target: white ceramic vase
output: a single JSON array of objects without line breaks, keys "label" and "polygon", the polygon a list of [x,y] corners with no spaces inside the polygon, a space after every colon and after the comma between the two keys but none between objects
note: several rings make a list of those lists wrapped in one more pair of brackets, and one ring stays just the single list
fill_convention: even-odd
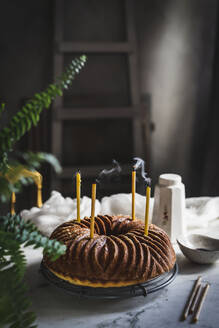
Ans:
[{"label": "white ceramic vase", "polygon": [[182,182],[181,176],[174,174],[163,174],[159,176],[159,183],[155,186],[154,199],[154,206],[153,213],[152,222],[163,229],[167,233],[170,238],[171,242],[175,243],[176,239],[179,235],[184,234],[186,229],[185,224],[184,214],[185,210],[185,187]]}]

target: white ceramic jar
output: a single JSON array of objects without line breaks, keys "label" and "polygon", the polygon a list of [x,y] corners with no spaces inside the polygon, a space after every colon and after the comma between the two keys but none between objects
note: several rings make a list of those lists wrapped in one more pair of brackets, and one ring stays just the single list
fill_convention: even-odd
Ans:
[{"label": "white ceramic jar", "polygon": [[155,186],[154,199],[154,206],[153,213],[152,222],[163,229],[169,236],[172,242],[176,242],[176,239],[179,235],[184,234],[186,229],[185,224],[184,214],[185,210],[185,187],[180,176],[176,174],[163,174],[159,176],[159,183]]}]

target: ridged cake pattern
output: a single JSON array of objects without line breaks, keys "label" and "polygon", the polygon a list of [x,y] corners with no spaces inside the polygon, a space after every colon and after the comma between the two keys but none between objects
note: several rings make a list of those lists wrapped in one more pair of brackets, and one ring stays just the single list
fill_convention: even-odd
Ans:
[{"label": "ridged cake pattern", "polygon": [[49,269],[54,273],[67,280],[78,281],[82,283],[87,281],[94,285],[99,283],[103,285],[113,286],[118,284],[127,285],[134,283],[146,281],[172,269],[175,263],[175,254],[167,234],[161,229],[154,225],[149,225],[149,232],[148,236],[144,236],[144,225],[142,221],[138,219],[133,220],[128,216],[117,216],[99,215],[95,217],[94,239],[90,239],[90,218],[86,217],[79,222],[75,220],[69,221],[61,225],[55,229],[50,238],[59,240],[64,243],[67,247],[66,253],[53,263],[44,255],[44,262]]}]

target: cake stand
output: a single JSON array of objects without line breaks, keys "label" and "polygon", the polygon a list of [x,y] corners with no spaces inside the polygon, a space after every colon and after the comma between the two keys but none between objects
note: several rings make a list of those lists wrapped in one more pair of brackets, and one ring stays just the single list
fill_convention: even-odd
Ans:
[{"label": "cake stand", "polygon": [[57,287],[72,295],[76,295],[82,297],[92,298],[99,299],[112,299],[127,298],[139,296],[146,296],[151,293],[155,292],[165,287],[171,283],[175,278],[178,272],[178,267],[177,262],[174,266],[172,270],[150,280],[144,283],[123,287],[109,287],[105,288],[101,287],[92,287],[75,285],[68,282],[59,278],[54,274],[41,262],[40,270],[44,277],[51,283]]}]

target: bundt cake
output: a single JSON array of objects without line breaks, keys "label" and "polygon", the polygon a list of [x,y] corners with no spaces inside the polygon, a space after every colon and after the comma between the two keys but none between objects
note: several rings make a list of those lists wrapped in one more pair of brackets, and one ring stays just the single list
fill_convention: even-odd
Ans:
[{"label": "bundt cake", "polygon": [[119,215],[117,216],[99,215],[95,217],[95,223],[94,238],[90,240],[90,218],[86,217],[79,222],[75,220],[69,221],[57,227],[51,235],[50,239],[55,239],[64,243],[67,247],[66,253],[53,263],[45,254],[43,260],[44,265],[53,273],[60,278],[74,284],[95,287],[115,287],[126,286],[147,281],[172,269],[176,261],[175,253],[168,237],[164,231],[153,224],[149,225],[149,232],[148,236],[144,236],[144,223],[138,219],[133,220],[128,216]]}]

